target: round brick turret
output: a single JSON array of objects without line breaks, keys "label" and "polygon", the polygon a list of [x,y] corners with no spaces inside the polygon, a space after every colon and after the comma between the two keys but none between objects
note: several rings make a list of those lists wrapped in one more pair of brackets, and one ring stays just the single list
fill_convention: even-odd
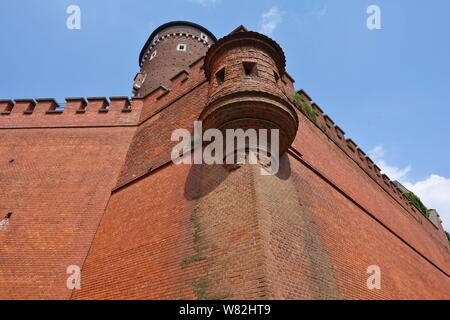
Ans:
[{"label": "round brick turret", "polygon": [[210,48],[205,59],[205,73],[210,83],[209,103],[200,116],[204,130],[211,128],[222,130],[231,129],[279,129],[280,141],[280,155],[287,151],[294,139],[298,128],[298,119],[295,111],[281,88],[281,78],[285,72],[285,54],[279,45],[267,36],[254,32],[249,32],[242,26],[231,34],[221,39]]},{"label": "round brick turret", "polygon": [[204,56],[212,44],[216,42],[216,37],[207,29],[197,24],[183,21],[173,21],[160,26],[152,33],[143,48],[139,56],[140,72],[136,75],[133,90],[134,95],[142,97],[147,95],[160,86],[169,87],[172,77],[183,70],[187,70],[192,63]]}]

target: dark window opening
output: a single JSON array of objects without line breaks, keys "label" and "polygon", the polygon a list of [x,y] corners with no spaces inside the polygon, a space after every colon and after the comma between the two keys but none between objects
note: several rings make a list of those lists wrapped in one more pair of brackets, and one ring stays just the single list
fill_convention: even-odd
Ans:
[{"label": "dark window opening", "polygon": [[217,72],[216,75],[216,80],[218,85],[220,85],[224,83],[225,79],[225,68],[223,68]]},{"label": "dark window opening", "polygon": [[177,47],[177,51],[186,51],[187,47],[185,44],[179,44]]},{"label": "dark window opening", "polygon": [[253,76],[257,76],[257,64],[253,62],[243,62],[244,71],[246,76],[252,77]]},{"label": "dark window opening", "polygon": [[277,72],[275,70],[274,73],[275,81],[277,84],[280,78]]},{"label": "dark window opening", "polygon": [[13,213],[11,212],[7,213],[7,215],[5,216],[6,217],[4,218],[9,220],[11,217]]}]

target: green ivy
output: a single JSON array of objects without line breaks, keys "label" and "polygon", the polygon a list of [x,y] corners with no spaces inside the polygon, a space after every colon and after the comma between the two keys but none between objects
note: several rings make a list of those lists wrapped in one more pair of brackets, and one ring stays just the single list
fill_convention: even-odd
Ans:
[{"label": "green ivy", "polygon": [[300,107],[311,120],[316,121],[317,115],[317,113],[316,112],[305,98],[297,92],[296,92],[293,97],[293,100],[296,105]]},{"label": "green ivy", "polygon": [[413,193],[411,192],[407,192],[409,193],[404,193],[405,197],[411,201],[428,219],[429,217],[429,211],[427,207],[423,204],[420,198]]},{"label": "green ivy", "polygon": [[450,244],[450,236],[449,232],[445,231],[445,233]]}]

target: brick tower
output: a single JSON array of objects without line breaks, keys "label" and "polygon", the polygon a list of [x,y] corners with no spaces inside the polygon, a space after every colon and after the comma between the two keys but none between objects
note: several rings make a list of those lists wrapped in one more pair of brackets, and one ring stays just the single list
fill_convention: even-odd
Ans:
[{"label": "brick tower", "polygon": [[210,49],[205,59],[205,73],[210,85],[210,90],[207,104],[200,117],[204,125],[204,129],[214,128],[222,130],[224,134],[226,129],[276,129],[280,131],[280,154],[284,154],[292,143],[295,137],[298,127],[298,117],[287,96],[283,91],[281,77],[285,77],[285,57],[283,51],[275,41],[261,34],[247,31],[244,27],[240,27],[228,36],[223,38]]},{"label": "brick tower", "polygon": [[168,87],[172,76],[187,70],[192,63],[204,56],[210,47],[217,39],[210,31],[200,25],[189,22],[181,21],[173,21],[160,26],[152,33],[143,48],[139,56],[140,72],[136,75],[133,87],[133,93],[137,96],[145,96],[160,86]]},{"label": "brick tower", "polygon": [[[204,27],[188,22],[170,22],[153,31],[139,56],[140,70],[135,79],[133,97],[113,97],[67,98],[63,109],[53,98],[0,100],[0,299],[386,299],[450,299],[450,248],[437,212],[428,218],[404,194],[313,100],[304,90],[294,91],[294,81],[286,71],[285,56],[281,47],[268,37],[241,27],[219,40]],[[177,142],[171,140],[173,131],[182,128],[193,131],[193,122],[203,120],[204,129],[279,129],[281,159],[278,174],[265,176],[260,173],[263,163],[234,166],[173,164],[170,153]],[[368,270],[375,265],[381,272],[381,288],[368,288]],[[81,268],[81,290],[68,287],[68,273],[76,267]]]}]

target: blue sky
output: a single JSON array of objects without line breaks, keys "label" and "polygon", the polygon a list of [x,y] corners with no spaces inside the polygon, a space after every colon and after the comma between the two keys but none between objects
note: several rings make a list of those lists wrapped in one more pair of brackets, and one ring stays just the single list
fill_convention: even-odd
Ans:
[{"label": "blue sky", "polygon": [[[449,21],[450,4],[448,0],[419,1],[403,0],[287,0],[281,1],[259,0],[170,0],[160,1],[138,0],[40,0],[0,1],[0,74],[0,98],[27,98],[54,97],[63,102],[63,97],[130,95],[132,80],[138,69],[138,55],[149,34],[160,24],[173,20],[188,20],[204,25],[219,37],[226,35],[239,25],[244,24],[247,28],[269,34],[284,48],[287,57],[288,71],[296,80],[296,87],[305,89],[312,97],[361,148],[372,155],[389,175],[400,180],[420,195],[430,207],[438,207],[450,230],[450,151],[448,139],[450,108],[450,60]],[[366,25],[368,5],[377,4],[381,10],[382,30],[369,30]],[[66,29],[67,7],[76,3],[81,9],[81,30]]]}]

